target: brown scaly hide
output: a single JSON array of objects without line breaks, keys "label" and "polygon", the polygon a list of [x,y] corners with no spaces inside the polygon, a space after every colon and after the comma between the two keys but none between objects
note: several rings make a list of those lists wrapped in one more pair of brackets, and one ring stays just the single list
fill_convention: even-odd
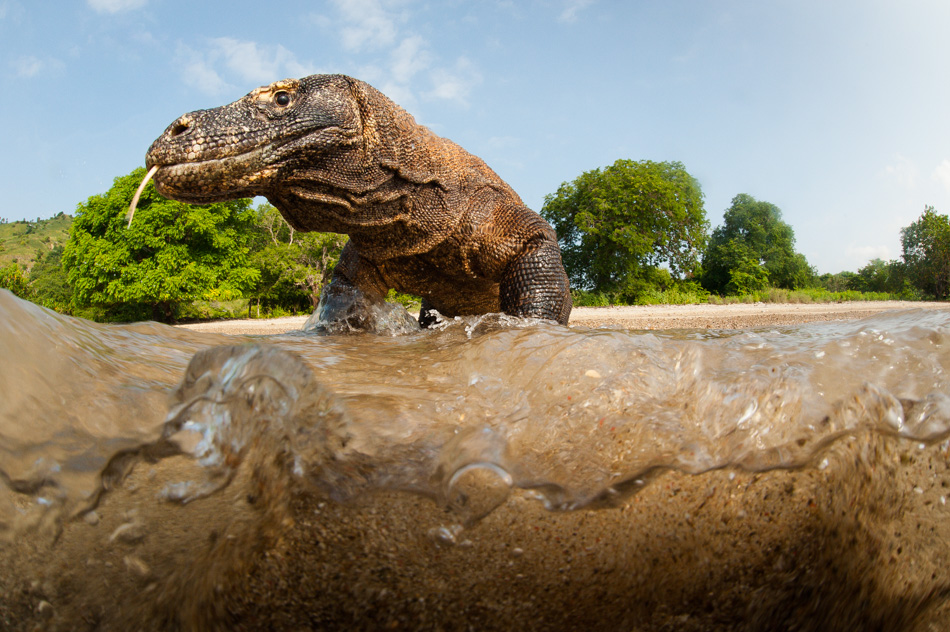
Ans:
[{"label": "brown scaly hide", "polygon": [[375,303],[391,288],[423,297],[422,325],[431,323],[430,308],[448,316],[496,312],[551,319],[566,325],[571,309],[569,287],[555,233],[542,218],[526,207],[518,195],[481,160],[415,122],[412,116],[367,83],[341,75],[315,75],[298,80],[288,79],[257,89],[230,105],[186,114],[173,123],[151,147],[146,158],[147,165],[160,167],[154,177],[160,194],[194,204],[259,195],[265,196],[297,230],[346,233],[350,238],[322,302],[327,320],[344,319],[347,311],[332,300],[337,296],[360,295]]}]

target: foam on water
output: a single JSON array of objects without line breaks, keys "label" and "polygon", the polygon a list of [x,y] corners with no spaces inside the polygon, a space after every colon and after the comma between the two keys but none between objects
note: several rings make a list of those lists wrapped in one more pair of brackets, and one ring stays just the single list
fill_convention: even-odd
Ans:
[{"label": "foam on water", "polygon": [[[156,324],[104,326],[54,314],[0,291],[0,380],[3,390],[0,406],[0,526],[10,542],[28,531],[59,532],[65,519],[83,518],[94,525],[111,491],[122,487],[136,468],[157,463],[175,464],[151,484],[153,503],[200,504],[233,488],[243,469],[252,474],[254,507],[285,505],[288,487],[338,502],[355,502],[372,493],[404,491],[434,500],[447,511],[443,524],[419,524],[418,529],[440,544],[452,544],[509,499],[514,489],[551,511],[621,506],[667,472],[750,471],[820,467],[830,446],[865,431],[920,443],[942,442],[950,431],[950,404],[945,371],[950,361],[950,316],[944,311],[906,311],[857,321],[744,332],[688,332],[644,333],[575,329],[498,315],[446,321],[434,330],[385,335],[297,335],[237,338],[196,333]],[[111,542],[135,542],[151,525],[137,513],[108,534]]]}]

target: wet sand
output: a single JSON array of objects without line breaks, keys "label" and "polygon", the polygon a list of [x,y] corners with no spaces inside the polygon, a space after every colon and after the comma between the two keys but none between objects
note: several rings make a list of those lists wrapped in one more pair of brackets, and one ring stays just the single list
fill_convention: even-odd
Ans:
[{"label": "wet sand", "polygon": [[[806,470],[769,472],[717,471],[695,476],[671,471],[616,507],[563,512],[546,511],[527,491],[515,491],[498,510],[452,539],[438,529],[452,524],[452,517],[430,500],[406,493],[385,493],[348,505],[290,490],[283,482],[246,472],[231,490],[258,490],[260,494],[230,492],[182,507],[154,502],[152,486],[176,466],[173,458],[139,469],[105,501],[97,531],[114,534],[128,517],[109,513],[109,506],[141,506],[137,519],[156,528],[134,544],[101,542],[92,550],[86,523],[68,523],[50,557],[41,544],[15,550],[36,577],[0,577],[0,626],[15,629],[78,629],[378,630],[950,630],[950,472],[947,445],[926,446],[862,434],[836,444]],[[759,327],[860,317],[896,307],[894,303],[831,305],[757,305],[576,309],[571,326],[623,326],[634,329]],[[303,318],[189,325],[192,329],[260,334],[299,329]],[[261,495],[281,500],[265,508],[254,503]],[[43,567],[30,555],[55,559]]]},{"label": "wet sand", "polygon": [[[793,304],[763,303],[720,305],[672,305],[607,307],[603,308],[575,307],[571,313],[570,326],[591,327],[612,327],[636,330],[663,329],[737,329],[800,324],[810,322],[857,319],[892,310],[913,309],[950,309],[950,303],[935,303],[892,301],[864,302]],[[180,325],[191,330],[218,333],[252,335],[271,335],[300,330],[306,320],[304,315],[277,319],[255,319],[218,321]]]},{"label": "wet sand", "polygon": [[[502,507],[452,542],[439,544],[430,531],[451,522],[443,510],[430,501],[401,494],[381,495],[352,507],[305,497],[292,500],[293,525],[256,563],[248,581],[235,591],[231,607],[240,629],[659,630],[950,630],[950,470],[946,445],[926,447],[864,434],[834,446],[821,462],[801,471],[750,472],[722,471],[695,476],[671,472],[619,507],[561,513],[546,511],[526,493],[515,493]],[[860,318],[892,309],[949,309],[950,304],[889,303],[706,305],[574,309],[570,326],[640,329],[750,328]],[[240,333],[262,333],[300,326],[290,318],[274,323],[230,323]]]}]

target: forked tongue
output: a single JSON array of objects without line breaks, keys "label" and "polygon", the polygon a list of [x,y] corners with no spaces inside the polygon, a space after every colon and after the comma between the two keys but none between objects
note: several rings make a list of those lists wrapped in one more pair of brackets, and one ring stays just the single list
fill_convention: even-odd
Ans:
[{"label": "forked tongue", "polygon": [[142,192],[150,179],[159,168],[156,164],[148,172],[140,184],[131,202],[128,213],[128,224],[127,228],[130,228],[136,207]]}]

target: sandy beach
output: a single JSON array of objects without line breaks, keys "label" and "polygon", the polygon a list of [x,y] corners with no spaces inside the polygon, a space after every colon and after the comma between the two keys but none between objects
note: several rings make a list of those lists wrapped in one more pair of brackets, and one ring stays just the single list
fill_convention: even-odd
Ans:
[{"label": "sandy beach", "polygon": [[[601,308],[575,307],[571,313],[570,327],[612,327],[637,330],[664,329],[738,329],[799,324],[809,322],[857,319],[892,310],[915,309],[950,309],[950,303],[928,303],[920,302],[875,302],[817,303],[764,303],[717,305],[712,304],[607,307]],[[219,321],[180,325],[186,328],[198,331],[242,335],[270,335],[299,330],[307,319],[305,315],[275,319],[254,319]]]}]

